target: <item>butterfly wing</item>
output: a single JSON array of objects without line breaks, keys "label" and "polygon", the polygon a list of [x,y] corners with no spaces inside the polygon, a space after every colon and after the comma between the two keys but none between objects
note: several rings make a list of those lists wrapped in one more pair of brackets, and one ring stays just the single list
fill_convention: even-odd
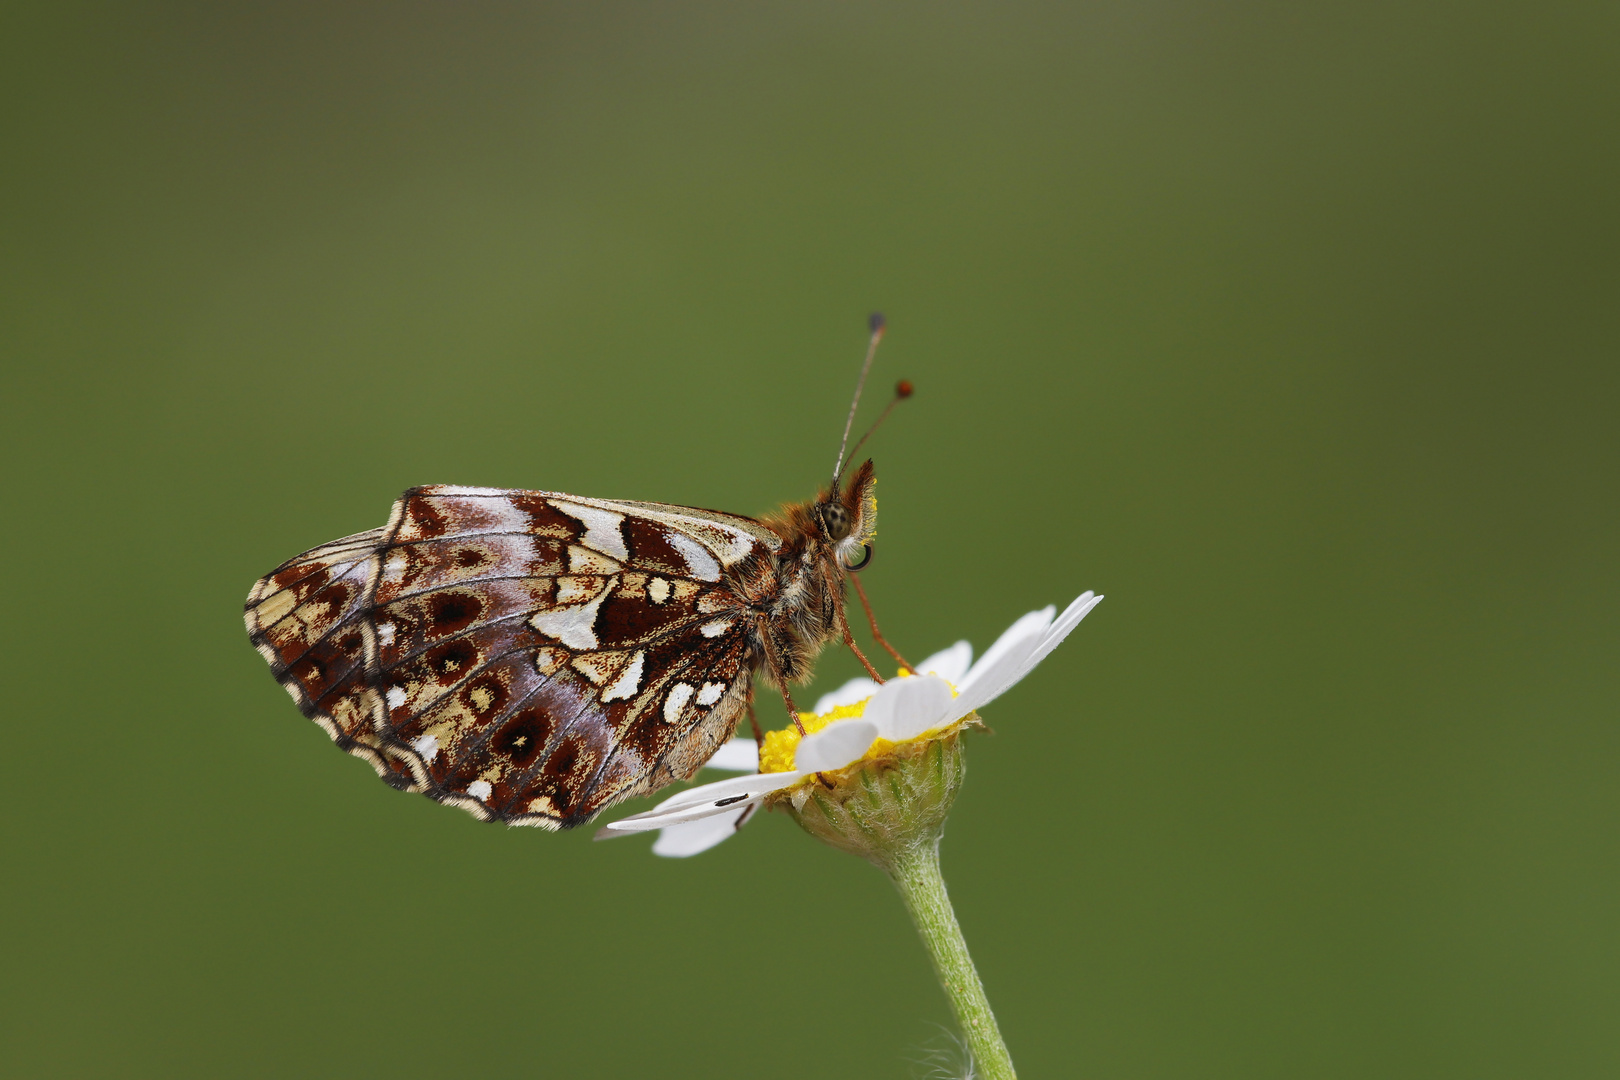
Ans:
[{"label": "butterfly wing", "polygon": [[396,504],[388,526],[313,549],[258,582],[247,604],[248,632],[294,700],[346,750],[368,759],[390,783],[465,808],[480,818],[555,828],[580,824],[610,804],[691,776],[736,727],[753,673],[747,601],[735,584],[769,577],[779,537],[751,519],[660,504],[592,500],[555,493],[428,486],[407,492]]}]

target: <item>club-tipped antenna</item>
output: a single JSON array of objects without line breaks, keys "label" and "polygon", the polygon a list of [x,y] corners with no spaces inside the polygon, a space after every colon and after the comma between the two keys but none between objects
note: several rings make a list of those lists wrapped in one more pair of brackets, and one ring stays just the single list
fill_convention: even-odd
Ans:
[{"label": "club-tipped antenna", "polygon": [[847,418],[839,453],[832,479],[832,486],[836,490],[840,479],[850,432],[865,382],[874,358],[876,349],[884,334],[886,326],[886,321],[881,313],[875,312],[869,318],[870,336],[868,347]]},{"label": "club-tipped antenna", "polygon": [[896,385],[894,395],[878,418],[874,421],[850,451],[850,460],[854,459],[865,442],[887,418],[897,404],[911,396],[914,391],[913,384],[908,380],[901,379]]}]

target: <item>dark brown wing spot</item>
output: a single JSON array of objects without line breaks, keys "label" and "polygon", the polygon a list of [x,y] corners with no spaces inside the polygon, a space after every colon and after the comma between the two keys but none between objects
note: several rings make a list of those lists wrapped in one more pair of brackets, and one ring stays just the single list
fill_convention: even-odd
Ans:
[{"label": "dark brown wing spot", "polygon": [[410,500],[407,510],[406,518],[414,527],[416,534],[426,538],[442,535],[448,528],[449,523],[445,515],[429,500],[419,495],[413,495]]},{"label": "dark brown wing spot", "polygon": [[428,599],[429,616],[436,634],[441,635],[453,634],[467,628],[483,614],[484,602],[476,594],[461,592],[435,594]]},{"label": "dark brown wing spot", "polygon": [[544,497],[534,494],[514,493],[510,500],[510,505],[527,516],[530,531],[534,534],[555,539],[568,540],[574,539],[581,531],[580,523],[557,510]]},{"label": "dark brown wing spot", "polygon": [[519,713],[499,731],[491,742],[495,752],[505,756],[514,766],[523,767],[531,763],[542,747],[549,732],[549,725],[545,716],[537,710],[531,709]]},{"label": "dark brown wing spot", "polygon": [[289,668],[287,674],[301,685],[310,701],[317,701],[333,691],[359,664],[362,658],[362,636],[359,630],[351,627],[336,638],[317,643],[300,659]]},{"label": "dark brown wing spot", "polygon": [[546,772],[559,776],[565,776],[572,771],[578,757],[578,748],[577,744],[570,742],[560,747],[547,762]]},{"label": "dark brown wing spot", "polygon": [[640,568],[661,571],[676,577],[689,577],[691,573],[686,557],[667,540],[667,527],[636,517],[626,517],[622,527],[622,532],[632,564]]},{"label": "dark brown wing spot", "polygon": [[469,641],[457,641],[444,646],[429,657],[427,664],[442,684],[449,685],[464,675],[470,667],[478,661],[480,654],[476,646]]}]

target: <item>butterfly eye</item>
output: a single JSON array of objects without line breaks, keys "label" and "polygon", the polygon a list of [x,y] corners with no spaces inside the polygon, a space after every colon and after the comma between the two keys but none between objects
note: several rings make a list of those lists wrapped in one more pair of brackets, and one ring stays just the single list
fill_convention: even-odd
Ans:
[{"label": "butterfly eye", "polygon": [[845,561],[845,568],[850,571],[860,571],[869,565],[873,556],[873,546],[869,543],[862,546],[859,553],[857,561]]},{"label": "butterfly eye", "polygon": [[820,509],[823,522],[831,539],[835,541],[843,540],[849,535],[851,527],[848,512],[841,504],[835,502],[826,504]]}]

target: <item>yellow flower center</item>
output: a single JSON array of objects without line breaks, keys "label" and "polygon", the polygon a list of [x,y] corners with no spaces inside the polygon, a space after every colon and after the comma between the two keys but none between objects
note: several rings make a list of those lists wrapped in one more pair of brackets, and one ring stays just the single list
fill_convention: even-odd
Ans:
[{"label": "yellow flower center", "polygon": [[[797,728],[791,727],[766,732],[763,748],[760,754],[760,772],[765,773],[793,771],[797,746],[803,737]],[[804,712],[797,714],[806,735],[820,731],[835,721],[862,716],[867,702],[863,700],[850,705],[839,706],[823,714]]]},{"label": "yellow flower center", "polygon": [[[797,746],[805,736],[816,733],[834,722],[862,716],[870,697],[852,704],[837,706],[826,713],[818,714],[802,712],[797,715],[805,731],[802,735],[796,726],[766,732],[760,755],[760,773],[794,772]],[[897,744],[879,737],[866,752],[862,759],[878,757],[891,751]],[[911,673],[901,668],[896,677],[908,677]],[[952,685],[953,696],[958,692]]]}]

